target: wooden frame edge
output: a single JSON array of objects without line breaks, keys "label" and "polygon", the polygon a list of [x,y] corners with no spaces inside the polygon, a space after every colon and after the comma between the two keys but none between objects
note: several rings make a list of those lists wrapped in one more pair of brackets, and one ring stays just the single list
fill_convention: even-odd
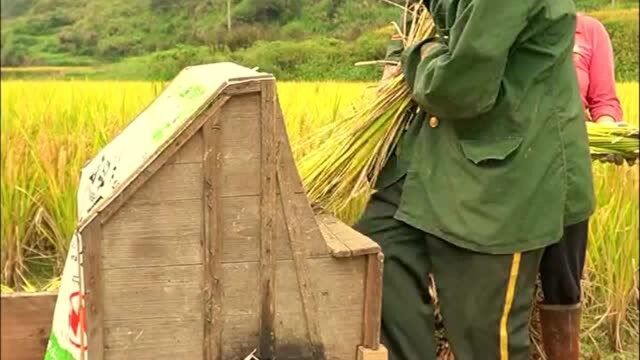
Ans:
[{"label": "wooden frame edge", "polygon": [[87,338],[86,353],[81,343],[81,359],[86,359],[89,352],[92,360],[102,360],[104,357],[104,335],[103,331],[104,325],[104,309],[103,302],[104,298],[102,272],[102,224],[99,218],[91,222],[87,226],[81,234],[82,247],[81,248],[81,276],[83,280],[84,288],[81,297],[84,302],[87,316],[86,320],[87,328]]},{"label": "wooden frame edge", "polygon": [[222,317],[222,237],[223,233],[222,224],[222,208],[220,198],[220,183],[221,179],[219,175],[221,170],[220,145],[221,126],[219,112],[215,112],[207,120],[202,127],[203,143],[203,193],[203,258],[204,284],[203,288],[204,294],[204,323],[203,356],[205,360],[221,360],[222,346],[222,326],[220,325]]},{"label": "wooden frame edge", "polygon": [[367,255],[366,265],[365,296],[363,327],[363,346],[377,351],[380,345],[381,320],[382,312],[382,296],[384,256],[380,251],[379,253]]},{"label": "wooden frame edge", "polygon": [[261,90],[260,119],[261,137],[261,167],[260,216],[261,220],[260,229],[260,257],[259,261],[261,309],[258,353],[261,358],[271,359],[275,353],[275,341],[276,337],[275,330],[275,262],[273,244],[276,210],[276,159],[277,153],[275,119],[275,80],[269,80],[260,82]]}]

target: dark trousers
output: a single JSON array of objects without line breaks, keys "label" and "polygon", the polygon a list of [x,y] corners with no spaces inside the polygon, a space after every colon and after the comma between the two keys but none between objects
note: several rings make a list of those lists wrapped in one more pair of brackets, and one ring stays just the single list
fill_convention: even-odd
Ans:
[{"label": "dark trousers", "polygon": [[585,261],[588,236],[588,220],[580,223],[566,227],[562,239],[558,242],[546,248],[542,257],[540,268],[540,278],[545,304],[554,305],[569,305],[578,304],[581,299],[581,282]]},{"label": "dark trousers", "polygon": [[456,359],[463,360],[476,359],[480,360],[495,359],[528,360],[529,352],[528,319],[532,307],[535,283],[543,250],[503,255],[493,255],[473,252],[456,246],[435,236],[424,232],[394,218],[402,190],[402,180],[374,194],[367,206],[364,215],[354,227],[381,245],[385,258],[383,280],[382,313],[382,342],[389,350],[389,360],[436,360],[435,324],[434,311],[427,287],[427,274],[434,274],[446,334]]}]

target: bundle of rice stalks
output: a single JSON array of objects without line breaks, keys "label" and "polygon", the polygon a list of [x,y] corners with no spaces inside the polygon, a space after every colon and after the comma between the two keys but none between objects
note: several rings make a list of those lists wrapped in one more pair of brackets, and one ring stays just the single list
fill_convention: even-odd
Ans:
[{"label": "bundle of rice stalks", "polygon": [[589,138],[590,151],[595,158],[611,154],[617,154],[628,160],[634,160],[638,158],[639,154],[639,145],[640,133],[637,128],[626,126],[620,126],[616,124],[601,124],[588,122],[587,127]]},{"label": "bundle of rice stalks", "polygon": [[[333,213],[340,213],[354,199],[368,197],[380,171],[398,140],[403,129],[407,124],[408,119],[405,115],[411,107],[410,91],[402,74],[381,85],[376,96],[352,116],[330,125],[331,135],[327,136],[327,131],[319,131],[314,138],[328,136],[321,146],[308,153],[299,162],[298,166],[310,201]],[[401,27],[395,24],[396,29],[401,36],[405,47],[409,46],[434,34],[434,24],[425,6],[420,3],[405,8],[405,25]]]},{"label": "bundle of rice stalks", "polygon": [[[405,82],[404,75],[400,74],[379,86],[376,96],[363,102],[362,107],[351,116],[332,124],[295,146],[302,146],[309,143],[322,144],[305,155],[298,161],[298,167],[309,198],[312,203],[344,219],[351,219],[358,214],[350,214],[356,211],[366,202],[381,170],[398,141],[401,134],[410,119],[407,114],[413,107],[410,90]],[[619,154],[628,159],[638,158],[638,129],[608,125],[590,124],[589,133],[591,150],[595,157],[610,154]],[[426,7],[420,3],[405,7],[403,27],[394,24],[398,34],[402,37],[405,48],[425,39],[436,35],[433,21]],[[366,64],[389,63],[384,61],[373,61]]]}]

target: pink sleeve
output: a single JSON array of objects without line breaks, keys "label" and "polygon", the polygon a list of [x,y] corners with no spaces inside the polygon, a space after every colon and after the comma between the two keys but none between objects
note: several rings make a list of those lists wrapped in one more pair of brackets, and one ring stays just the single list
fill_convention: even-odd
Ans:
[{"label": "pink sleeve", "polygon": [[606,30],[601,23],[594,21],[592,27],[588,33],[591,38],[592,48],[592,55],[589,70],[590,81],[587,94],[587,98],[589,109],[591,116],[594,120],[604,115],[608,115],[612,117],[617,121],[621,121],[623,116],[621,106],[618,98],[616,94],[615,83],[614,60],[613,51],[610,39]]}]

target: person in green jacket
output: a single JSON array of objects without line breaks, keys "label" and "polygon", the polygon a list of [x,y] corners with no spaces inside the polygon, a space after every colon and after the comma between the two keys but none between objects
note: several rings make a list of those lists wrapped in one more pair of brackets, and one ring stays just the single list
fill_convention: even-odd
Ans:
[{"label": "person in green jacket", "polygon": [[[456,359],[529,359],[528,322],[538,270],[545,248],[564,242],[576,224],[587,222],[595,207],[588,139],[572,56],[576,19],[574,3],[569,0],[432,0],[425,2],[434,19],[438,36],[405,49],[397,39],[390,49],[388,58],[399,60],[415,104],[412,120],[376,183],[376,190],[355,228],[380,244],[385,255],[382,315],[382,341],[390,351],[390,359],[422,360],[435,358],[434,317],[426,282],[427,273],[432,273],[435,279],[447,336]],[[557,340],[555,359],[577,360],[578,322],[574,321],[578,304],[549,307],[557,320],[543,331],[570,337]]]}]

